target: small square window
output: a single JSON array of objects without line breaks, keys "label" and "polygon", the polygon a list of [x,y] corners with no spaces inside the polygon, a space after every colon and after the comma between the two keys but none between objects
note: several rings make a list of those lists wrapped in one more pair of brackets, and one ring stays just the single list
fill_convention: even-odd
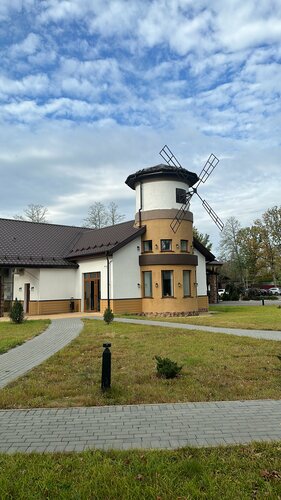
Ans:
[{"label": "small square window", "polygon": [[176,203],[179,203],[184,204],[186,201],[186,191],[184,189],[176,188]]},{"label": "small square window", "polygon": [[144,241],[143,242],[143,252],[152,252],[152,240],[146,240]]},{"label": "small square window", "polygon": [[172,249],[172,240],[170,239],[162,239],[161,242],[161,251],[171,251]]},{"label": "small square window", "polygon": [[188,240],[181,240],[180,243],[180,248],[181,252],[188,252]]}]

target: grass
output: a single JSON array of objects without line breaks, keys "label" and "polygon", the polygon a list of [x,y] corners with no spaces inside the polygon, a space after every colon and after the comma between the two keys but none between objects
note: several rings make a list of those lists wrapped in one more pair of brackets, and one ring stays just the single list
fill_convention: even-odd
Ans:
[{"label": "grass", "polygon": [[[125,324],[116,322],[107,326],[103,321],[85,320],[85,326],[79,337],[44,363],[0,391],[0,408],[89,406],[94,405],[174,402],[280,398],[281,378],[281,342],[262,340],[196,331],[176,330],[156,326]],[[103,342],[112,342],[112,389],[103,394],[100,389],[101,375],[101,358]],[[183,367],[180,377],[171,380],[161,379],[156,376],[154,355],[171,358]]]},{"label": "grass", "polygon": [[187,323],[197,325],[221,327],[250,329],[271,330],[281,330],[281,309],[277,305],[267,306],[228,306],[221,305],[217,306],[209,306],[210,314],[201,315],[201,316],[167,318],[159,317],[143,317],[131,315],[125,315],[129,318],[157,320],[172,322],[176,322]]},{"label": "grass", "polygon": [[255,445],[208,449],[187,448],[175,451],[112,451],[108,452],[92,451],[64,454],[0,455],[0,480],[1,500],[16,498],[20,500],[60,499],[75,500],[79,499],[124,500],[147,499],[159,500],[190,499],[214,499],[235,500],[255,499],[259,500],[270,499],[281,499],[281,446],[277,444],[253,444]]},{"label": "grass", "polygon": [[0,355],[6,352],[10,349],[20,345],[43,332],[51,322],[48,320],[29,320],[19,324],[15,324],[11,322],[0,322]]}]

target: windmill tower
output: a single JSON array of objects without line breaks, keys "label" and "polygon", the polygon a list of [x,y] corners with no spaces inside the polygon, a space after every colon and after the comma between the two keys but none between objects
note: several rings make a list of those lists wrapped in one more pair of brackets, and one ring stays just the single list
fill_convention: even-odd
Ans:
[{"label": "windmill tower", "polygon": [[197,187],[207,179],[219,161],[215,156],[211,155],[202,170],[200,176],[183,168],[168,147],[164,146],[160,153],[165,162],[152,167],[141,170],[127,177],[126,184],[136,192],[136,208],[135,225],[140,226],[145,226],[146,230],[142,238],[142,246],[139,261],[141,273],[142,293],[142,312],[197,314],[199,310],[207,310],[208,304],[206,282],[206,272],[202,273],[202,263],[193,248],[193,215],[189,210],[191,198],[195,193],[199,196],[204,207],[219,228],[223,229],[223,223],[208,204],[197,192]]}]

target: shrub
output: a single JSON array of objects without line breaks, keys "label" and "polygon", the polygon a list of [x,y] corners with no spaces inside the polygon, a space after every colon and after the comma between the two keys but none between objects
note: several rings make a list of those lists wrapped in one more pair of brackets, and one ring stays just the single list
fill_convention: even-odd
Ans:
[{"label": "shrub", "polygon": [[159,356],[155,356],[156,361],[157,363],[156,367],[158,375],[167,379],[174,378],[179,374],[182,368],[182,366],[180,366],[175,362],[171,360],[168,358],[162,358]]},{"label": "shrub", "polygon": [[104,312],[103,318],[106,323],[109,324],[113,321],[114,317],[114,315],[111,309],[109,308],[107,308]]},{"label": "shrub", "polygon": [[24,318],[24,312],[23,308],[22,303],[17,300],[17,298],[16,298],[13,304],[9,315],[11,320],[13,323],[17,323],[19,324],[23,322]]}]

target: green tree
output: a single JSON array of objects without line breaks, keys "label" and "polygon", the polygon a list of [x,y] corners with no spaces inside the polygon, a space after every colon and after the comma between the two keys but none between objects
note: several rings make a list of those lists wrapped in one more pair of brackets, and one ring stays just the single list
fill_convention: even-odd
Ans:
[{"label": "green tree", "polygon": [[237,233],[237,245],[239,249],[240,260],[243,264],[245,281],[245,285],[248,286],[257,281],[261,274],[262,267],[261,250],[261,238],[259,230],[256,226],[249,226],[251,227],[241,228]]},{"label": "green tree", "polygon": [[230,279],[235,282],[241,283],[245,285],[246,278],[245,267],[246,265],[244,256],[239,235],[241,228],[239,221],[235,217],[231,217],[226,220],[224,228],[221,234],[221,239],[220,243],[221,249],[220,259],[228,263],[228,274]]},{"label": "green tree", "polygon": [[275,284],[281,277],[281,207],[276,206],[270,209],[269,209],[262,215],[261,219],[256,220],[254,225],[259,233],[261,249],[261,258],[264,271]]},{"label": "green tree", "polygon": [[210,236],[206,233],[204,234],[200,232],[199,231],[194,225],[193,228],[193,237],[194,237],[201,243],[211,252],[212,244],[210,241]]}]

